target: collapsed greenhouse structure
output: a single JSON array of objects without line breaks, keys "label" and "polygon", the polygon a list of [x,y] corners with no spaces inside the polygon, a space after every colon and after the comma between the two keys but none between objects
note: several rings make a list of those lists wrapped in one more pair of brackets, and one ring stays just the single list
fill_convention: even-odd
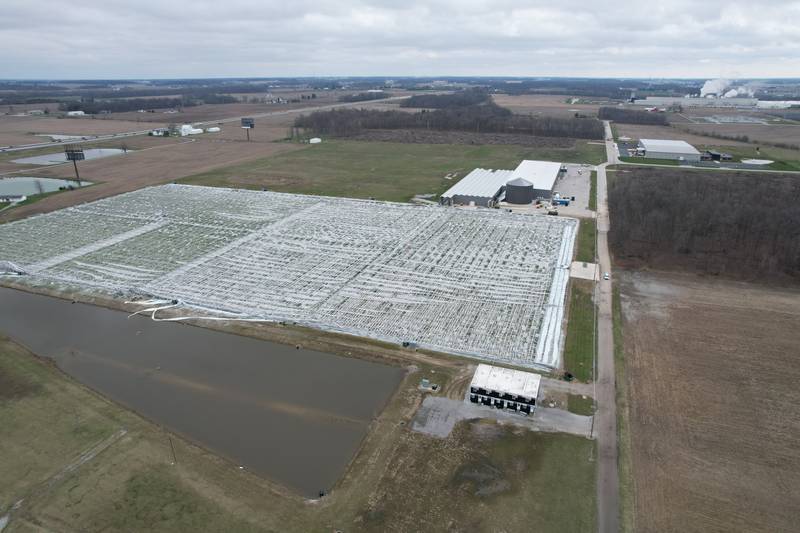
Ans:
[{"label": "collapsed greenhouse structure", "polygon": [[152,187],[0,226],[0,273],[32,285],[47,284],[131,299],[134,294],[145,300],[175,301],[190,316],[287,322],[398,343],[406,342],[435,350],[528,367],[559,367],[565,293],[577,221],[568,218],[513,214],[495,210],[471,210],[360,200],[180,185]]}]

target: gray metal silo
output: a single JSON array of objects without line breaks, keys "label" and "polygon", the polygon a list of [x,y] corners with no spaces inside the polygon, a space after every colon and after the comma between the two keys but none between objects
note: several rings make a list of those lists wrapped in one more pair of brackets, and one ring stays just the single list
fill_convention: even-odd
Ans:
[{"label": "gray metal silo", "polygon": [[534,193],[533,184],[526,180],[521,178],[517,178],[507,183],[505,192],[506,194],[505,201],[512,204],[531,204],[534,199]]}]

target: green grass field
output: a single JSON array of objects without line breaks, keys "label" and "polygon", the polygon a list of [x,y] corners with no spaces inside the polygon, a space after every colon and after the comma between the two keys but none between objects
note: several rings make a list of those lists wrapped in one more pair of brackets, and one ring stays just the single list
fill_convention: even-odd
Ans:
[{"label": "green grass field", "polygon": [[592,170],[590,178],[590,195],[588,204],[588,208],[593,211],[597,211],[597,172]]},{"label": "green grass field", "polygon": [[592,296],[594,283],[586,280],[572,280],[572,285],[570,293],[569,319],[564,350],[564,370],[571,373],[580,381],[591,381],[593,377],[593,365],[595,345],[595,308]]},{"label": "green grass field", "polygon": [[567,407],[568,411],[579,415],[590,416],[594,414],[594,400],[590,397],[584,397],[580,395],[569,394],[568,396]]},{"label": "green grass field", "polygon": [[650,165],[673,166],[679,166],[680,162],[676,160],[664,159],[647,158],[641,157],[636,157],[620,156],[619,160],[626,163],[630,163],[642,165]]},{"label": "green grass field", "polygon": [[576,257],[576,261],[586,262],[591,263],[595,263],[596,247],[596,220],[592,218],[581,218],[578,235],[576,243],[577,247]]},{"label": "green grass field", "polygon": [[[524,159],[538,159],[574,162],[596,163],[605,160],[603,147],[578,141],[574,149],[552,149],[506,145],[486,145],[482,146],[417,144],[349,141],[334,140],[295,151],[281,154],[184,178],[181,183],[211,186],[258,189],[265,188],[274,191],[408,202],[415,194],[430,194],[436,198],[474,168],[513,169]],[[449,174],[452,179],[444,179]]]}]

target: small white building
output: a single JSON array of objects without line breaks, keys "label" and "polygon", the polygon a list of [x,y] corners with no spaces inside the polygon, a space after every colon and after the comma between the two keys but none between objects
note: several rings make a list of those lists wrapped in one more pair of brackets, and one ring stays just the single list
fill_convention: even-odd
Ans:
[{"label": "small white building", "polygon": [[538,398],[541,378],[539,374],[483,364],[479,364],[473,377],[467,396],[469,402],[526,415],[531,414],[535,409]]},{"label": "small white building", "polygon": [[680,140],[640,139],[639,144],[639,151],[643,153],[644,157],[648,159],[660,159],[679,160],[693,162],[699,162],[701,159],[701,153],[695,148],[687,142]]},{"label": "small white building", "polygon": [[179,133],[180,131],[180,136],[184,136],[200,134],[205,133],[201,128],[196,128],[190,124],[185,124],[180,127]]},{"label": "small white building", "polygon": [[79,111],[69,111],[65,114],[68,116],[84,116],[86,112],[82,111],[78,110]]}]

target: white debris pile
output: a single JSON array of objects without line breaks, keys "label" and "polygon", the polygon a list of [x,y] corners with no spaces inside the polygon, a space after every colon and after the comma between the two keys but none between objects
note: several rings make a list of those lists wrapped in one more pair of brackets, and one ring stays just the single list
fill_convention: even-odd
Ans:
[{"label": "white debris pile", "polygon": [[228,317],[232,313],[243,318],[295,322],[322,329],[396,342],[409,341],[423,347],[526,366],[559,366],[564,296],[576,225],[573,219],[535,215],[519,215],[490,210],[462,210],[428,206],[166,184],[0,226],[0,261],[11,261],[32,278],[65,282],[91,289],[136,292]]}]

